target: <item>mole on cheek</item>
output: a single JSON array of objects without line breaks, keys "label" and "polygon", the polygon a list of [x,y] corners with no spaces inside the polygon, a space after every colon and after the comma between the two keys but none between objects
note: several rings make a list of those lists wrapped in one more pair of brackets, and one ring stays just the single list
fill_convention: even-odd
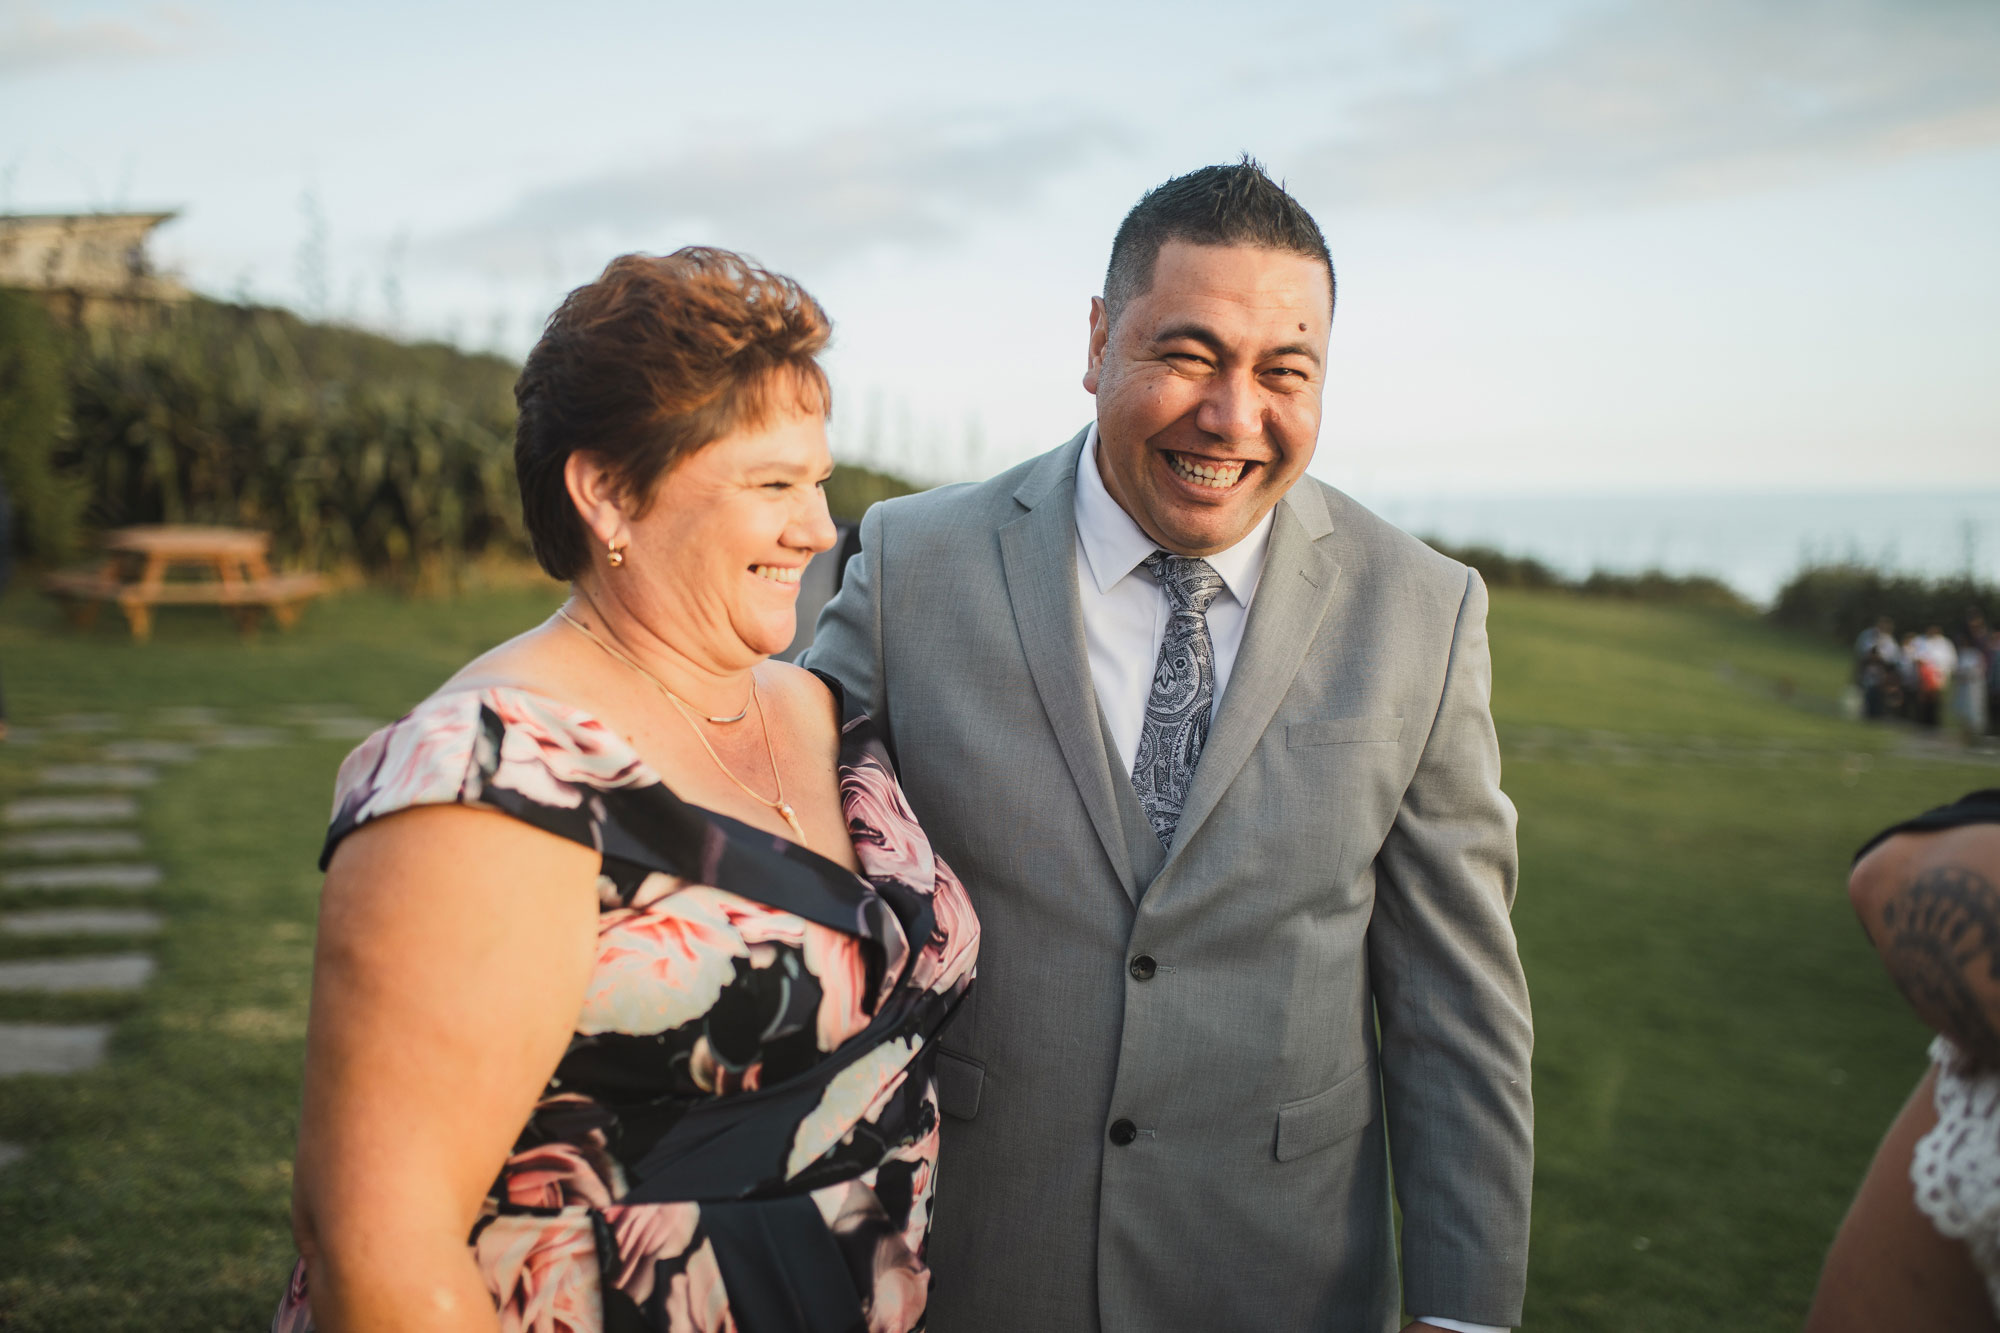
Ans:
[{"label": "mole on cheek", "polygon": [[1302,322],[1298,326],[1299,332],[1307,332],[1307,324]]}]

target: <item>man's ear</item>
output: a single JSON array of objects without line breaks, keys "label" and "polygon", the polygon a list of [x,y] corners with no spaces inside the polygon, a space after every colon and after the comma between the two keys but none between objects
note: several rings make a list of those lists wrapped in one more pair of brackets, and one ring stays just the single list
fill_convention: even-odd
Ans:
[{"label": "man's ear", "polygon": [[564,481],[573,504],[601,550],[629,545],[630,536],[622,488],[597,455],[577,450],[570,454],[564,465]]},{"label": "man's ear", "polygon": [[1092,395],[1097,393],[1110,331],[1108,308],[1103,298],[1095,296],[1091,298],[1087,364],[1082,386]]}]

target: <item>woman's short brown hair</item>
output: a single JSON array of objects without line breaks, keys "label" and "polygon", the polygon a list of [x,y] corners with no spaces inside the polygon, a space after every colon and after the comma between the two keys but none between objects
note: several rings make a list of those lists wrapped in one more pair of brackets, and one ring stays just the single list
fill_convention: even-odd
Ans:
[{"label": "woman's short brown hair", "polygon": [[678,461],[734,430],[761,425],[783,410],[830,412],[830,385],[815,357],[828,342],[831,325],[823,309],[800,285],[727,250],[689,246],[666,256],[631,254],[614,259],[596,281],[573,290],[550,317],[514,388],[518,409],[514,458],[528,532],[537,560],[553,578],[570,579],[589,566],[590,536],[567,491],[564,468],[572,452],[584,451],[601,459],[626,497],[640,497],[641,511],[659,477]]}]

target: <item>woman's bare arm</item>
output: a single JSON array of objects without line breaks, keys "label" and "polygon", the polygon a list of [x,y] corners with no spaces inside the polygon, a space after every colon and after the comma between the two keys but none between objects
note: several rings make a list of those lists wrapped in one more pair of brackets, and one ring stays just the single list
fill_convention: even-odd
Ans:
[{"label": "woman's bare arm", "polygon": [[1886,1135],[1828,1253],[1804,1333],[1878,1333],[1893,1329],[1924,1330],[1928,1333],[1994,1333],[1999,1330],[1984,1283],[1964,1244],[1942,1236],[1915,1205],[1910,1169],[1916,1143],[1936,1124],[1933,1070],[1926,1073]]},{"label": "woman's bare arm", "polygon": [[293,1212],[318,1328],[325,1333],[498,1329],[493,1303],[473,1264],[467,1240],[483,1198],[570,1039],[594,958],[598,856],[589,850],[498,814],[459,807],[429,807],[394,814],[349,836],[331,862],[320,908]]}]

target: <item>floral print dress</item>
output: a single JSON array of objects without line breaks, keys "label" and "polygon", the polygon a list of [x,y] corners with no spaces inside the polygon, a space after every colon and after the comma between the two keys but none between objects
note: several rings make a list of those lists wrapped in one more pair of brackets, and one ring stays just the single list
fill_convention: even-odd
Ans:
[{"label": "floral print dress", "polygon": [[[838,762],[840,796],[862,875],[790,841],[679,799],[616,733],[583,712],[515,688],[490,688],[436,696],[360,745],[342,765],[323,867],[342,838],[371,820],[409,807],[455,803],[502,812],[601,853],[599,947],[573,1038],[492,1187],[469,1243],[508,1333],[782,1331],[898,1333],[922,1327],[930,1278],[925,1256],[939,1139],[932,1042],[972,980],[980,930],[963,887],[932,850],[903,796],[870,719],[845,706]],[[274,1320],[274,1333],[302,1333],[313,1325],[302,1262]]]}]

